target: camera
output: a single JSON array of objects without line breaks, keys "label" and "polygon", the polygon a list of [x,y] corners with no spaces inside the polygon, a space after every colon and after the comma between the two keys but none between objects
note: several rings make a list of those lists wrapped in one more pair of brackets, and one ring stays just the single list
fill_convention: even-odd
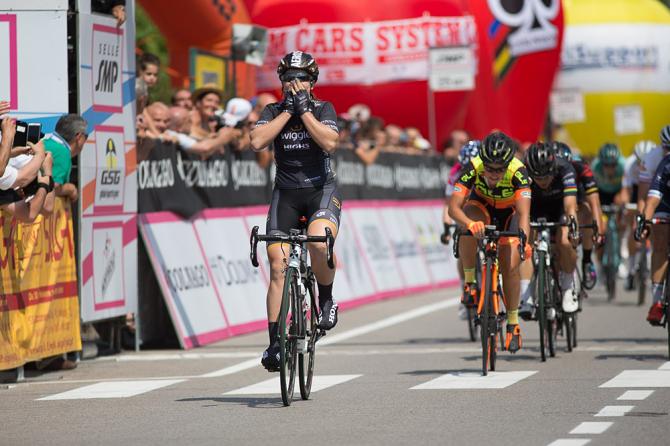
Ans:
[{"label": "camera", "polygon": [[23,121],[16,121],[16,131],[13,143],[13,147],[23,147],[28,145],[28,142],[35,144],[38,142],[43,135],[41,132],[41,123],[27,123]]}]

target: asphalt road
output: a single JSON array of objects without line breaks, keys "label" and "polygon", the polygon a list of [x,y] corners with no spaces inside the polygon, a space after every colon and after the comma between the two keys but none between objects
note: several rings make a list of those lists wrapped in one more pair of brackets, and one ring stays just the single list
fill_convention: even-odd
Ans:
[{"label": "asphalt road", "polygon": [[296,399],[291,407],[283,408],[277,383],[263,383],[279,375],[267,373],[257,361],[268,340],[266,332],[251,334],[190,351],[142,351],[81,362],[75,371],[48,373],[17,385],[0,385],[0,445],[47,444],[87,445],[222,444],[369,444],[576,445],[670,445],[670,364],[668,360],[666,332],[645,323],[646,307],[635,306],[633,293],[620,293],[616,303],[606,303],[602,288],[595,288],[579,317],[579,347],[568,354],[560,337],[558,355],[544,363],[539,360],[537,323],[523,323],[524,349],[514,355],[504,352],[499,355],[497,372],[481,378],[479,343],[468,342],[466,324],[457,318],[456,290],[427,293],[378,303],[341,313],[339,327],[319,342],[314,389],[310,401],[301,401],[296,385]]}]

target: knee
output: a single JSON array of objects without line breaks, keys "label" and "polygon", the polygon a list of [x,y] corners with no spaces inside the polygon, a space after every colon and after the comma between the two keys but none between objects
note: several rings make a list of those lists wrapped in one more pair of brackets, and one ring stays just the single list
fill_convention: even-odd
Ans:
[{"label": "knee", "polygon": [[280,280],[283,276],[284,268],[284,262],[283,258],[279,257],[277,258],[270,258],[270,277],[272,281]]},{"label": "knee", "polygon": [[327,255],[327,248],[325,243],[312,243],[314,244],[310,244],[309,249],[310,254],[312,257],[325,258]]}]

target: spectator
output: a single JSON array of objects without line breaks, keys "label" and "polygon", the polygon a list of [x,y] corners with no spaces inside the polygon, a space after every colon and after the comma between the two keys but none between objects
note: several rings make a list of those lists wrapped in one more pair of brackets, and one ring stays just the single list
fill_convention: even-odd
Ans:
[{"label": "spectator", "polygon": [[221,103],[223,100],[223,92],[214,85],[206,85],[194,91],[193,96],[194,108],[192,114],[192,126],[191,135],[197,138],[202,138],[206,137],[214,130],[210,125],[215,118],[215,114],[220,108]]},{"label": "spectator", "polygon": [[354,151],[361,161],[367,165],[374,163],[379,155],[381,148],[386,146],[386,135],[383,129],[385,124],[382,119],[378,117],[371,117],[364,122],[363,126],[359,131],[356,138],[357,144]]},{"label": "spectator", "polygon": [[160,139],[167,129],[170,116],[169,108],[163,102],[154,102],[146,108],[146,113],[150,119],[148,125],[149,129],[147,135],[149,138]]},{"label": "spectator", "polygon": [[191,120],[191,115],[189,111],[183,107],[179,106],[172,106],[169,110],[169,115],[168,130],[186,135],[189,135],[192,123]]},{"label": "spectator", "polygon": [[395,125],[391,124],[385,127],[386,139],[386,145],[383,149],[386,151],[392,151],[397,152],[404,151],[406,146],[407,140],[407,136],[403,129]]},{"label": "spectator", "polygon": [[135,82],[136,104],[136,114],[139,115],[143,112],[145,108],[148,103],[148,88],[146,83],[141,77],[137,77]]},{"label": "spectator", "polygon": [[117,20],[117,26],[120,27],[126,20],[125,0],[91,0],[91,10],[94,12],[113,15]]},{"label": "spectator", "polygon": [[180,88],[175,91],[172,96],[171,100],[171,104],[174,106],[183,108],[190,111],[193,107],[192,99],[192,95],[190,90],[185,88]]},{"label": "spectator", "polygon": [[149,89],[153,88],[158,83],[158,75],[160,68],[160,60],[156,55],[149,53],[145,53],[140,56],[138,63],[139,67],[138,77],[143,79]]},{"label": "spectator", "polygon": [[460,150],[470,139],[469,133],[462,129],[456,129],[451,132],[450,136],[443,146],[443,155],[450,166],[453,166],[457,161]]},{"label": "spectator", "polygon": [[337,117],[337,125],[339,130],[338,137],[338,148],[350,150],[353,150],[354,148],[353,140],[351,132],[351,122],[347,118],[347,114],[342,114]]},{"label": "spectator", "polygon": [[[29,149],[30,155],[23,154],[10,158],[16,127],[15,120],[5,116],[0,125],[2,136],[0,143],[0,208],[4,209],[14,215],[19,221],[32,222],[43,209],[47,196],[53,189],[53,183],[51,176],[52,157],[46,155],[42,141],[35,145],[31,144]],[[39,174],[40,168],[44,169],[44,175]],[[51,211],[54,203],[51,199]]]},{"label": "spectator", "polygon": [[260,116],[262,112],[268,104],[276,103],[278,100],[276,96],[270,93],[262,93],[255,97],[255,101],[252,101],[253,105],[253,112]]},{"label": "spectator", "polygon": [[56,196],[67,197],[72,202],[76,201],[78,197],[78,191],[76,186],[69,182],[72,165],[72,158],[76,157],[83,150],[85,142],[88,138],[87,127],[87,122],[80,116],[76,114],[68,114],[61,117],[57,122],[54,133],[48,138],[43,140],[46,151],[51,153],[53,157],[53,179],[55,183],[55,188]]},{"label": "spectator", "polygon": [[366,105],[362,104],[355,104],[349,108],[347,113],[352,121],[351,130],[352,135],[355,137],[357,133],[367,122],[371,116],[371,112],[370,108]]}]

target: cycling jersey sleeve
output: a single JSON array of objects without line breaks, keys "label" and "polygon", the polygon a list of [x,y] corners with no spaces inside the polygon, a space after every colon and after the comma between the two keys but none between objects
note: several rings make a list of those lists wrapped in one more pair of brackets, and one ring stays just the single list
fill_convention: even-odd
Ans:
[{"label": "cycling jersey sleeve", "polygon": [[622,181],[622,186],[628,188],[632,188],[633,185],[637,183],[637,173],[635,172],[636,160],[635,154],[627,158],[624,169],[624,173]]},{"label": "cycling jersey sleeve", "polygon": [[330,102],[324,102],[319,114],[317,118],[321,123],[327,126],[333,130],[339,133],[339,130],[337,126],[337,116],[335,110],[333,106]]},{"label": "cycling jersey sleeve", "polygon": [[453,191],[453,195],[462,196],[468,196],[475,183],[477,173],[474,165],[470,161],[461,171],[458,178],[455,183]]},{"label": "cycling jersey sleeve", "polygon": [[662,160],[658,167],[652,180],[648,194],[648,196],[661,199],[665,196],[667,197],[670,179],[670,155],[666,155]]},{"label": "cycling jersey sleeve", "polygon": [[563,187],[563,196],[576,196],[577,194],[576,173],[574,168],[568,162],[560,163],[560,171],[562,179]]},{"label": "cycling jersey sleeve", "polygon": [[275,112],[276,104],[268,104],[262,112],[260,117],[256,123],[256,127],[266,124],[273,120],[276,116]]},{"label": "cycling jersey sleeve", "polygon": [[515,191],[514,196],[515,200],[519,200],[520,198],[524,198],[531,199],[530,179],[526,167],[522,165],[514,174],[512,180],[512,184]]},{"label": "cycling jersey sleeve", "polygon": [[598,192],[597,185],[592,171],[590,167],[587,163],[581,162],[572,165],[578,173],[579,181],[583,185],[586,196],[587,195]]}]

